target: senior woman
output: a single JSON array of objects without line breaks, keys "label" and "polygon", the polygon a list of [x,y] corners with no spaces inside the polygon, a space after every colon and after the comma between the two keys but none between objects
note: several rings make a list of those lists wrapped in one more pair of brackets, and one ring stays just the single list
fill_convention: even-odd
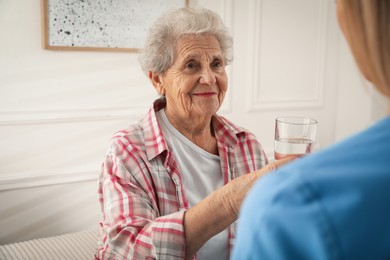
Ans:
[{"label": "senior woman", "polygon": [[157,99],[145,117],[137,123],[115,134],[105,159],[99,181],[99,200],[101,208],[102,218],[99,224],[100,241],[96,259],[186,259],[196,256],[200,259],[228,259],[234,236],[234,226],[243,197],[256,179],[264,173],[276,167],[285,161],[266,165],[267,159],[259,143],[253,134],[236,125],[216,114],[222,103],[227,89],[227,78],[225,67],[232,59],[232,39],[218,15],[208,9],[187,7],[168,12],[159,18],[150,29],[145,48],[140,56],[140,64],[161,97]]}]

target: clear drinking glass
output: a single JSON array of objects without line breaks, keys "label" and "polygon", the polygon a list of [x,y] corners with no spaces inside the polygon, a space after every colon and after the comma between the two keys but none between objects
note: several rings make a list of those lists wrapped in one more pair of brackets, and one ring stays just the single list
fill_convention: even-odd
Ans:
[{"label": "clear drinking glass", "polygon": [[275,125],[274,156],[276,161],[277,160],[291,155],[296,156],[302,156],[312,152],[315,142],[318,122],[315,120],[310,118],[296,117],[280,117],[276,118]]}]

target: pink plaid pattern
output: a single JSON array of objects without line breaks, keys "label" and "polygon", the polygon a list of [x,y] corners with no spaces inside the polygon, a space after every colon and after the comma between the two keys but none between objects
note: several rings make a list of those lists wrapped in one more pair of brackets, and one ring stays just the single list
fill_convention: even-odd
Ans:
[{"label": "pink plaid pattern", "polygon": [[[96,259],[183,259],[185,255],[185,237],[183,225],[184,212],[189,208],[179,170],[174,156],[167,146],[156,118],[155,112],[167,105],[164,100],[160,99],[155,101],[145,118],[125,130],[120,131],[113,136],[112,141],[105,158],[99,178],[99,187],[98,192],[102,219],[99,224],[100,239]],[[267,159],[261,146],[253,134],[233,124],[221,116],[213,116],[213,122],[225,184],[235,178],[247,173],[261,168],[267,163]],[[234,225],[229,227],[229,246],[231,250],[234,240]]]}]

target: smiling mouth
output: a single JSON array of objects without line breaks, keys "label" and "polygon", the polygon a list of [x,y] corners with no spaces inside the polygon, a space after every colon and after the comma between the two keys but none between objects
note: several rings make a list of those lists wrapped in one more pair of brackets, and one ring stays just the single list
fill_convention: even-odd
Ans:
[{"label": "smiling mouth", "polygon": [[209,97],[217,94],[214,92],[205,92],[203,93],[195,93],[192,95],[196,96],[205,97]]}]

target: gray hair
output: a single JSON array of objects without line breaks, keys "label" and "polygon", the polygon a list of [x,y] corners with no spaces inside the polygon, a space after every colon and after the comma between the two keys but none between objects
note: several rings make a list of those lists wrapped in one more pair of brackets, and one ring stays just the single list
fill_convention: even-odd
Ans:
[{"label": "gray hair", "polygon": [[227,28],[223,23],[219,15],[212,11],[201,7],[184,7],[177,9],[171,10],[165,13],[154,22],[149,30],[144,49],[140,52],[139,61],[142,69],[147,76],[149,71],[163,74],[173,63],[175,58],[175,50],[176,42],[180,37],[192,35],[196,36],[206,34],[214,35],[218,40],[226,66],[232,61],[233,40]]}]

